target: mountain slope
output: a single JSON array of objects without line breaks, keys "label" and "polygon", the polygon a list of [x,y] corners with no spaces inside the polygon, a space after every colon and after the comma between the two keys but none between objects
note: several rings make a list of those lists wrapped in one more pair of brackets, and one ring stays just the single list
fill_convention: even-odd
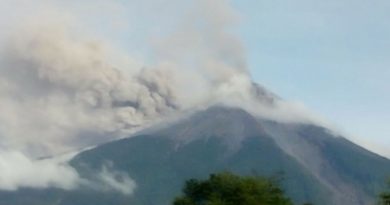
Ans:
[{"label": "mountain slope", "polygon": [[[319,201],[324,200],[313,196],[320,192],[322,196],[326,194],[326,190],[323,190],[314,177],[309,174],[306,170],[301,168],[292,158],[282,152],[271,139],[263,136],[256,136],[243,140],[241,149],[234,153],[230,153],[230,151],[223,143],[221,139],[215,137],[211,137],[207,139],[197,140],[177,148],[174,141],[158,136],[138,136],[132,138],[105,145],[96,150],[84,153],[74,160],[73,163],[76,167],[87,162],[91,166],[97,169],[107,160],[111,161],[115,164],[117,169],[123,170],[127,170],[129,174],[137,183],[138,187],[132,204],[168,204],[175,196],[179,194],[184,181],[190,178],[205,178],[211,173],[222,171],[231,171],[238,174],[247,175],[258,174],[271,176],[281,172],[285,172],[286,184],[291,192],[289,192],[298,202],[313,201]],[[146,154],[144,149],[149,150]]]},{"label": "mountain slope", "polygon": [[372,204],[374,198],[383,187],[383,183],[390,174],[390,169],[389,160],[371,152],[351,142],[345,138],[333,135],[330,131],[323,128],[311,125],[291,125],[262,121],[267,133],[278,143],[280,147],[292,156],[304,166],[310,170],[321,182],[332,190],[336,201],[348,200],[346,202],[357,204]]}]

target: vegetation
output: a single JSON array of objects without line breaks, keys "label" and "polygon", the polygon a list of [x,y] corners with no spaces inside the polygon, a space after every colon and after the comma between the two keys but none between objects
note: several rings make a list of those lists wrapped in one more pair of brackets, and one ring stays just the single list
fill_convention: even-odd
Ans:
[{"label": "vegetation", "polygon": [[208,180],[200,180],[192,179],[187,181],[183,190],[184,195],[175,199],[173,205],[292,205],[290,199],[286,197],[276,181],[272,179],[259,177],[242,177],[228,173],[211,174]]},{"label": "vegetation", "polygon": [[380,198],[379,203],[381,205],[390,205],[390,181],[388,183],[388,190],[380,194]]}]

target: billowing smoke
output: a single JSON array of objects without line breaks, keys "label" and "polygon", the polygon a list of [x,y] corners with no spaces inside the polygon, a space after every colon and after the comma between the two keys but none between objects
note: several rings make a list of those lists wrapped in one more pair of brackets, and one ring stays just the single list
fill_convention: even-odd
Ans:
[{"label": "billowing smoke", "polygon": [[[71,12],[62,11],[60,2],[48,2],[41,0],[31,5],[35,12],[29,13],[34,17],[17,14],[13,18],[15,22],[1,22],[0,26],[8,28],[7,38],[0,40],[0,149],[7,150],[0,154],[0,189],[14,190],[20,187],[32,187],[43,188],[52,186],[67,189],[76,188],[82,180],[72,168],[62,162],[54,162],[35,160],[39,157],[77,150],[121,137],[163,119],[178,115],[183,111],[219,103],[243,107],[263,117],[283,121],[310,121],[315,118],[305,114],[300,107],[282,101],[259,86],[253,84],[247,69],[244,50],[232,27],[237,21],[237,15],[225,0],[212,0],[186,1],[191,9],[180,17],[175,28],[155,35],[147,58],[143,61],[139,56],[133,57],[121,48],[115,48],[116,44],[93,33],[100,30],[95,28],[92,32],[86,32],[85,25],[76,25],[84,20]],[[107,170],[102,170],[102,180],[108,185],[127,194],[131,193],[135,185],[128,176],[122,176],[125,180],[125,185],[117,182]],[[4,4],[18,11],[21,5],[30,5],[29,1],[4,1]],[[118,2],[113,1],[115,6],[122,5]],[[10,170],[24,170],[19,172],[14,172]],[[45,169],[48,173],[37,170]]]},{"label": "billowing smoke", "polygon": [[28,35],[12,41],[2,57],[2,66],[0,70],[2,86],[0,108],[2,114],[0,118],[4,145],[13,147],[18,146],[24,151],[29,151],[33,154],[41,154],[52,153],[52,149],[63,150],[68,146],[75,147],[79,142],[81,146],[86,146],[90,139],[80,139],[80,136],[86,138],[127,129],[136,128],[161,115],[177,108],[173,89],[168,78],[168,73],[149,70],[142,70],[141,67],[130,63],[122,70],[116,68],[110,62],[109,55],[98,42],[86,42],[74,39],[65,33],[53,33],[49,30],[42,29],[38,31],[29,31]]}]

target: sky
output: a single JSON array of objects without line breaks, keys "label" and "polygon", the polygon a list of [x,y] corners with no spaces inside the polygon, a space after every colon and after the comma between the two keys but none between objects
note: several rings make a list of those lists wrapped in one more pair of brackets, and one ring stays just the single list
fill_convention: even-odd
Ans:
[{"label": "sky", "polygon": [[239,35],[244,42],[247,53],[249,66],[255,80],[267,87],[285,99],[302,102],[310,109],[336,125],[339,129],[353,140],[385,155],[390,157],[390,151],[386,148],[390,147],[390,26],[390,2],[385,0],[372,1],[368,0],[282,0],[233,1],[234,6],[240,13]]}]

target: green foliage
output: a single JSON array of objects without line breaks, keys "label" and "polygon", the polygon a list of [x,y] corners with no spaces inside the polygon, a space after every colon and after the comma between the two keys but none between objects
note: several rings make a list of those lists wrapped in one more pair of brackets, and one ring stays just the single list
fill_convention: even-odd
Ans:
[{"label": "green foliage", "polygon": [[187,181],[183,190],[184,195],[175,199],[173,205],[291,205],[292,203],[289,198],[285,197],[281,188],[279,188],[278,183],[271,179],[259,177],[242,177],[229,173],[211,174],[208,180],[200,180],[192,179]]},{"label": "green foliage", "polygon": [[390,181],[388,183],[388,190],[380,194],[380,196],[379,205],[390,205]]}]

